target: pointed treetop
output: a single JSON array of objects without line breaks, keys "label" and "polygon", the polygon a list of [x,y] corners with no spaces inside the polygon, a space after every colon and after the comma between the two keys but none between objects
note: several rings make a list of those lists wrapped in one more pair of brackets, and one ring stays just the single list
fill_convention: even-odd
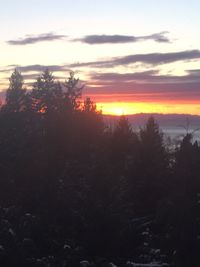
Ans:
[{"label": "pointed treetop", "polygon": [[10,82],[9,87],[10,90],[19,90],[23,89],[23,78],[20,72],[16,69],[15,69],[10,78],[9,81]]}]

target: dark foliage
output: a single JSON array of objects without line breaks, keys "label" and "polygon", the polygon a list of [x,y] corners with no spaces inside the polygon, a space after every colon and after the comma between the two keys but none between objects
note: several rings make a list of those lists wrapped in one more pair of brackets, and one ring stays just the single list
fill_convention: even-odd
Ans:
[{"label": "dark foliage", "polygon": [[81,94],[83,87],[71,71],[68,81],[63,84],[56,81],[51,73],[47,70],[37,79],[30,91],[24,88],[22,76],[16,69],[10,79],[10,85],[7,91],[6,100],[0,111],[0,218],[0,266],[6,267],[41,266],[47,267],[106,266],[125,266],[140,266],[133,263],[147,264],[151,262],[152,266],[164,266],[197,267],[200,263],[200,212],[199,208],[200,198],[200,148],[197,142],[193,143],[191,134],[186,134],[180,144],[172,151],[165,145],[162,134],[154,118],[149,118],[144,128],[140,129],[139,133],[134,132],[126,117],[122,115],[113,129],[106,126],[101,113],[96,110],[96,106],[89,97],[81,103]]}]

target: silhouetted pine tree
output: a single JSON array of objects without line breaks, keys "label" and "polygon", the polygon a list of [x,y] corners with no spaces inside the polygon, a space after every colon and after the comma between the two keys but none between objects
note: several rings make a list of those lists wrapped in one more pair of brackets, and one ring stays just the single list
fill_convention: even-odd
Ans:
[{"label": "silhouetted pine tree", "polygon": [[23,86],[23,78],[20,72],[16,69],[15,69],[10,78],[9,81],[10,82],[8,90],[6,92],[6,102],[3,108],[6,112],[19,112],[24,111],[26,107],[25,104],[26,94],[26,90]]},{"label": "silhouetted pine tree", "polygon": [[32,98],[32,107],[35,112],[48,113],[59,111],[62,100],[63,94],[60,83],[55,81],[54,77],[53,77],[52,73],[50,73],[48,69],[46,69],[33,85],[33,89],[30,93],[30,97]]},{"label": "silhouetted pine tree", "polygon": [[168,181],[168,155],[164,145],[163,135],[153,117],[150,117],[147,122],[144,128],[140,130],[140,147],[141,147],[140,171],[138,179],[140,190],[139,190],[141,197],[141,202],[144,206],[143,208],[150,213],[155,212],[160,200],[166,196],[168,188],[167,189]]}]

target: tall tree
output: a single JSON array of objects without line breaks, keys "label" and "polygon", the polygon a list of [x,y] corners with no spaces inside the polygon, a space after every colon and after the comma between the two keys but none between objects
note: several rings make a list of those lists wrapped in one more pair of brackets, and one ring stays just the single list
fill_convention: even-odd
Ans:
[{"label": "tall tree", "polygon": [[140,184],[140,189],[139,193],[143,199],[142,203],[144,204],[144,209],[148,209],[150,213],[154,211],[158,205],[160,199],[166,195],[167,187],[166,180],[167,182],[168,168],[168,158],[164,143],[163,136],[162,132],[160,131],[159,126],[153,117],[150,117],[147,122],[144,128],[140,130],[139,137],[140,135],[141,151],[141,159],[139,184]]},{"label": "tall tree", "polygon": [[55,81],[55,79],[52,74],[48,69],[46,69],[33,85],[33,89],[30,95],[31,95],[32,100],[33,108],[36,112],[40,112],[47,113],[54,111],[58,111],[59,110],[63,95],[62,93],[62,89],[60,83]]},{"label": "tall tree", "polygon": [[71,109],[75,110],[79,108],[80,106],[80,102],[77,100],[81,98],[82,90],[84,86],[85,85],[80,85],[79,87],[79,78],[75,78],[74,73],[72,70],[70,73],[70,76],[66,82],[65,80],[64,87],[66,92],[65,95],[67,101],[68,99]]},{"label": "tall tree", "polygon": [[112,153],[115,159],[114,160],[116,164],[122,167],[121,164],[125,167],[125,165],[127,165],[128,158],[130,158],[132,151],[133,146],[137,143],[138,139],[136,134],[133,132],[131,124],[129,122],[128,118],[123,115],[122,115],[117,122],[114,128],[113,133],[113,144]]},{"label": "tall tree", "polygon": [[15,69],[10,78],[9,81],[10,82],[9,87],[6,93],[6,103],[4,107],[4,110],[11,112],[20,112],[25,110],[26,104],[25,106],[26,100],[26,90],[23,86],[23,78],[20,72],[16,69]]}]

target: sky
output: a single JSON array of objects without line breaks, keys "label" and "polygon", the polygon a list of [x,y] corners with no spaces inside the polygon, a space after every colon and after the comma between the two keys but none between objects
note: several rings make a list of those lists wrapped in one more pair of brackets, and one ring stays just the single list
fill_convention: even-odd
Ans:
[{"label": "sky", "polygon": [[200,5],[200,0],[167,0],[78,0],[74,1],[64,0],[9,0],[0,2],[0,84],[1,96],[8,87],[9,78],[14,69],[18,68],[21,72],[27,85],[31,84],[42,71],[48,67],[57,80],[65,81],[68,77],[71,69],[85,86],[83,92],[83,98],[89,96],[105,114],[113,114],[117,115],[139,113],[171,113],[200,114],[200,19],[199,15]]}]

